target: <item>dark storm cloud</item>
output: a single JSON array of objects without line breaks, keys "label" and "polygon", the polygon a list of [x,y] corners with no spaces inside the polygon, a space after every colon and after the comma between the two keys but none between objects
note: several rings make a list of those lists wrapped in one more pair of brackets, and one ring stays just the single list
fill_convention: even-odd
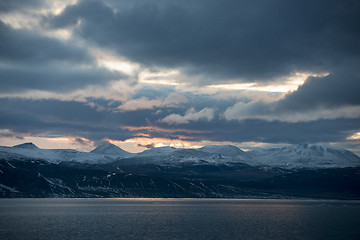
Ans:
[{"label": "dark storm cloud", "polygon": [[13,99],[2,98],[0,101],[0,128],[12,130],[12,132],[30,134],[45,134],[63,136],[73,136],[82,137],[96,141],[98,141],[104,138],[109,138],[117,140],[124,140],[132,136],[129,131],[120,129],[118,126],[122,124],[128,124],[131,122],[135,124],[145,124],[145,120],[138,120],[137,116],[116,114],[111,112],[99,111],[83,103],[71,101],[41,100],[35,100]]},{"label": "dark storm cloud", "polygon": [[63,61],[77,63],[88,63],[94,60],[92,58],[84,48],[74,46],[73,43],[65,41],[61,41],[54,38],[45,37],[26,29],[14,29],[4,23],[0,19],[0,61],[5,61],[9,63],[26,64],[46,63],[50,61]]},{"label": "dark storm cloud", "polygon": [[323,0],[289,1],[280,0],[270,1],[265,0],[255,1],[230,1],[208,0],[204,1],[136,1],[132,4],[125,4],[115,11],[101,1],[81,1],[74,5],[69,6],[58,16],[49,16],[46,20],[52,27],[59,28],[71,26],[81,22],[75,29],[78,35],[100,46],[116,50],[119,54],[148,66],[180,67],[189,74],[200,74],[209,76],[202,81],[210,82],[222,79],[243,78],[249,80],[270,80],[274,77],[284,76],[296,71],[331,72],[335,69],[359,63],[360,53],[359,43],[360,37],[360,2],[355,0],[338,1],[334,0],[327,1]]},{"label": "dark storm cloud", "polygon": [[99,85],[103,85],[112,80],[118,80],[126,77],[118,72],[112,72],[102,68],[95,67],[86,69],[81,67],[77,68],[73,66],[67,65],[62,66],[56,65],[57,66],[52,65],[50,66],[36,66],[35,68],[23,67],[4,67],[0,66],[0,93],[16,93],[27,90],[49,90],[55,92],[59,92],[70,91],[83,88],[87,85],[92,84]]},{"label": "dark storm cloud", "polygon": [[360,85],[360,74],[356,70],[348,72],[340,72],[332,73],[324,77],[311,77],[296,91],[289,93],[280,100],[272,102],[257,101],[246,104],[240,102],[229,108],[224,112],[225,119],[236,119],[240,120],[258,118],[272,121],[275,120],[295,122],[300,121],[310,121],[322,118],[329,119],[348,117],[360,117],[359,112],[354,112],[360,110],[360,97],[359,93]]},{"label": "dark storm cloud", "polygon": [[[68,41],[61,41],[54,38],[41,36],[27,30],[21,29],[14,29],[0,21],[0,93],[19,92],[32,89],[40,90],[61,91],[68,91],[83,87],[90,84],[103,85],[112,80],[126,79],[124,75],[117,72],[112,72],[104,68],[98,67],[95,61],[85,48],[79,47]],[[87,67],[83,67],[86,63]]]},{"label": "dark storm cloud", "polygon": [[[242,121],[230,121],[224,122],[224,119],[217,118],[210,122],[194,122],[184,125],[177,125],[176,128],[185,128],[190,132],[203,131],[203,133],[190,133],[182,132],[183,135],[196,138],[194,140],[228,141],[239,142],[255,142],[278,143],[288,143],[292,144],[305,143],[334,142],[339,142],[343,141],[352,133],[358,131],[360,124],[360,119],[349,119],[341,118],[333,120],[319,120],[308,122],[299,122],[291,123],[276,121],[267,121],[254,119],[250,119]],[[159,127],[170,127],[165,125],[159,125]]]},{"label": "dark storm cloud", "polygon": [[343,72],[336,72],[324,77],[310,77],[298,90],[287,95],[285,97],[279,104],[281,109],[287,109],[300,110],[313,109],[319,107],[325,107],[332,108],[341,106],[360,105],[360,96],[359,92],[360,88],[360,70],[353,70],[355,71]]},{"label": "dark storm cloud", "polygon": [[[247,1],[243,0],[204,0],[200,1],[138,0],[117,1],[113,0],[80,0],[64,9],[59,15],[42,16],[41,29],[31,30],[31,22],[28,29],[15,29],[0,21],[0,93],[14,93],[18,96],[25,90],[46,90],[60,93],[84,88],[90,84],[104,85],[113,80],[128,80],[122,74],[99,67],[97,61],[89,50],[96,46],[101,51],[109,51],[112,55],[126,58],[140,64],[139,72],[145,67],[152,71],[175,67],[180,69],[180,74],[174,80],[203,85],[230,82],[248,81],[260,84],[297,72],[331,73],[325,77],[311,77],[295,91],[274,102],[253,100],[272,98],[261,97],[261,93],[247,95],[239,91],[239,96],[226,96],[226,92],[216,95],[187,91],[185,83],[175,87],[151,87],[147,85],[137,86],[129,92],[127,101],[113,101],[91,97],[84,102],[49,100],[32,100],[17,98],[0,98],[0,124],[1,134],[21,133],[30,135],[67,136],[79,137],[76,141],[82,143],[82,137],[98,143],[105,139],[121,140],[144,136],[177,139],[247,142],[293,143],[344,142],[347,137],[359,131],[360,125],[359,115],[353,109],[359,109],[360,67],[360,2],[356,0],[306,0],[302,1],[268,0]],[[42,7],[43,1],[0,1],[0,12],[11,15],[14,9],[36,21],[40,13],[25,11],[32,7]],[[68,28],[72,34],[70,40],[60,40],[43,31]],[[211,118],[200,117],[199,112],[211,107]],[[161,120],[172,115],[173,125]],[[161,75],[160,80],[168,80]]]}]

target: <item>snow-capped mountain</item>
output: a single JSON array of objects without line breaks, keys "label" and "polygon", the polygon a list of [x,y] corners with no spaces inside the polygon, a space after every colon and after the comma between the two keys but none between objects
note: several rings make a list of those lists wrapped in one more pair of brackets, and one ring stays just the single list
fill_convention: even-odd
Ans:
[{"label": "snow-capped mountain", "polygon": [[132,154],[124,150],[113,144],[109,143],[106,143],[99,146],[90,152],[91,153],[106,155],[115,155],[119,157],[122,156],[128,156],[132,155]]},{"label": "snow-capped mountain", "polygon": [[167,155],[172,153],[176,151],[177,149],[173,147],[166,146],[164,147],[160,147],[149,149],[137,154],[137,155],[142,156],[158,156]]},{"label": "snow-capped mountain", "polygon": [[41,149],[31,143],[25,143],[11,147],[0,147],[0,158],[5,159],[41,159],[51,163],[69,162],[73,162],[95,164],[104,164],[116,161],[121,161],[128,165],[135,164],[180,165],[184,163],[199,164],[210,164],[214,165],[225,164],[235,164],[240,163],[252,166],[264,166],[291,169],[300,168],[306,168],[310,169],[321,168],[330,168],[353,167],[360,166],[360,157],[348,150],[331,148],[330,147],[306,144],[294,145],[268,149],[261,149],[245,152],[234,146],[228,145],[206,146],[199,149],[185,149],[169,147],[162,147],[150,149],[137,154],[129,153],[114,145],[108,143],[100,146],[90,152],[82,152],[70,149]]},{"label": "snow-capped mountain", "polygon": [[138,154],[133,154],[127,157],[121,156],[124,152],[109,144],[101,146],[90,152],[81,152],[69,149],[40,149],[30,142],[12,147],[0,147],[0,197],[224,197],[239,198],[297,197],[351,199],[360,199],[360,158],[350,151],[315,145],[298,145],[244,152],[232,146],[211,146],[200,149],[179,149],[166,147],[148,150]]},{"label": "snow-capped mountain", "polygon": [[205,147],[201,149],[187,149],[168,147],[162,147],[150,149],[137,154],[131,158],[118,160],[124,163],[131,164],[151,164],[164,165],[168,166],[171,165],[175,166],[180,165],[185,163],[196,164],[211,164],[215,165],[222,164],[230,162],[238,162],[243,159],[246,155],[246,153],[235,147],[226,145],[224,146],[213,146]]},{"label": "snow-capped mountain", "polygon": [[222,156],[235,157],[244,156],[244,158],[247,154],[243,151],[237,147],[232,145],[207,145],[209,146],[205,146],[199,149],[200,150],[204,152],[219,154],[224,155]]},{"label": "snow-capped mountain", "polygon": [[276,148],[254,150],[247,153],[251,156],[251,161],[246,163],[253,165],[265,165],[273,167],[292,168],[325,168],[348,167],[360,166],[360,157],[348,150],[332,148],[324,146],[305,144],[300,144],[296,145],[293,145]]},{"label": "snow-capped mountain", "polygon": [[154,160],[155,160],[159,163],[176,165],[186,163],[204,164],[208,163],[215,164],[221,164],[228,161],[232,161],[232,158],[227,158],[224,162],[224,157],[220,156],[219,154],[215,154],[202,151],[195,149],[175,149],[175,150],[166,154],[162,155],[162,158],[160,158],[156,159],[156,156],[154,156]]},{"label": "snow-capped mountain", "polygon": [[118,157],[110,154],[97,154],[86,152],[81,152],[76,150],[70,149],[41,149],[32,143],[25,143],[11,147],[6,147],[0,146],[0,158],[7,159],[35,159],[39,159],[44,160],[50,163],[70,162],[74,162],[96,164],[107,163],[113,161]]}]

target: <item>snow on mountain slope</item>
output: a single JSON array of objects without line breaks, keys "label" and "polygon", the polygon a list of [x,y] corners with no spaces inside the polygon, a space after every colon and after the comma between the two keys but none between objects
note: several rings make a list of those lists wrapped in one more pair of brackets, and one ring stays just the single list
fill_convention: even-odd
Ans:
[{"label": "snow on mountain slope", "polygon": [[199,149],[200,150],[204,152],[219,154],[223,155],[224,156],[233,157],[246,156],[247,154],[243,151],[235,146],[231,145],[207,145],[209,146],[205,146]]},{"label": "snow on mountain slope", "polygon": [[273,167],[294,168],[323,168],[346,167],[360,166],[360,157],[350,151],[343,149],[339,149],[316,145],[302,144],[297,145],[285,146],[284,147],[267,149],[262,149],[250,151],[247,153],[253,158],[246,164],[255,165],[265,165]]},{"label": "snow on mountain slope", "polygon": [[106,155],[116,155],[120,157],[121,156],[128,156],[132,155],[132,154],[124,150],[113,144],[109,143],[106,143],[99,146],[90,152],[92,153]]},{"label": "snow on mountain slope", "polygon": [[166,147],[161,147],[149,149],[137,154],[139,156],[156,156],[167,155],[172,153],[176,151],[177,149],[173,147],[172,147],[164,146]]},{"label": "snow on mountain slope", "polygon": [[127,164],[148,164],[171,165],[175,166],[184,163],[199,164],[222,164],[230,162],[239,162],[239,158],[235,157],[231,157],[217,153],[208,152],[202,151],[199,149],[187,149],[168,147],[162,147],[150,149],[136,155],[134,158],[128,159]]},{"label": "snow on mountain slope", "polygon": [[202,164],[206,163],[219,164],[229,161],[233,160],[232,159],[221,156],[219,154],[215,154],[202,151],[195,149],[177,149],[177,150],[173,152],[174,153],[168,155],[167,160],[170,163],[193,163]]},{"label": "snow on mountain slope", "polygon": [[102,155],[85,152],[82,152],[71,149],[41,149],[31,143],[25,143],[27,144],[22,144],[12,147],[0,147],[0,157],[6,159],[27,159],[25,158],[41,159],[51,163],[70,162],[91,163],[95,164],[112,162],[110,161],[116,160],[106,155]]},{"label": "snow on mountain slope", "polygon": [[42,159],[52,163],[69,162],[75,162],[95,164],[107,163],[118,160],[128,164],[143,164],[176,165],[185,163],[198,164],[213,164],[242,163],[254,166],[266,166],[292,169],[297,168],[322,168],[353,167],[360,166],[360,157],[350,151],[342,149],[338,149],[322,146],[305,144],[280,147],[281,148],[262,149],[246,152],[244,152],[236,147],[228,145],[218,146],[207,146],[200,149],[179,149],[171,147],[163,147],[150,149],[138,154],[131,154],[112,144],[106,144],[99,147],[90,152],[81,152],[70,149],[40,149],[30,142],[12,147],[0,147],[0,158],[5,159]]}]

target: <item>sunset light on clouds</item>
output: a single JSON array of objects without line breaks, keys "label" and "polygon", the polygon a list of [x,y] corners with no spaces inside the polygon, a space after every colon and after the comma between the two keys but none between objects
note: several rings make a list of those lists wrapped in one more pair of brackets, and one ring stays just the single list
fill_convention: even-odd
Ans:
[{"label": "sunset light on clouds", "polygon": [[360,96],[359,5],[358,1],[303,1],[299,2],[269,1],[176,1],[114,0],[44,1],[40,0],[0,2],[0,145],[11,146],[28,140],[43,148],[73,148],[84,151],[89,151],[104,142],[109,142],[131,152],[137,152],[154,147],[165,146],[196,148],[209,144],[231,144],[245,149],[299,143],[319,143],[338,146],[360,153]]}]

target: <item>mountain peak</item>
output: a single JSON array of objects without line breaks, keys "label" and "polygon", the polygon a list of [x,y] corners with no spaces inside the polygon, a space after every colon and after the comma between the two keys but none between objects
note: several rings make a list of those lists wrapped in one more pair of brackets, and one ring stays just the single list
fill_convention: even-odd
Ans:
[{"label": "mountain peak", "polygon": [[39,149],[36,145],[31,142],[26,142],[28,143],[25,143],[13,146],[13,148],[17,148],[32,149]]},{"label": "mountain peak", "polygon": [[220,154],[226,156],[236,157],[237,156],[247,154],[237,147],[232,145],[207,145],[209,146],[205,146],[199,149],[200,150],[204,152]]},{"label": "mountain peak", "polygon": [[146,150],[138,154],[143,155],[158,155],[169,154],[177,150],[176,149],[176,148],[169,146],[165,146],[161,147],[158,147]]},{"label": "mountain peak", "polygon": [[297,144],[295,145],[291,145],[267,149],[261,149],[250,151],[249,153],[252,157],[253,164],[290,168],[320,168],[360,166],[360,157],[348,150],[329,147],[325,146],[310,144]]},{"label": "mountain peak", "polygon": [[109,143],[106,143],[99,146],[93,150],[92,149],[91,153],[102,154],[119,155],[123,155],[128,154],[128,152],[113,144]]}]

